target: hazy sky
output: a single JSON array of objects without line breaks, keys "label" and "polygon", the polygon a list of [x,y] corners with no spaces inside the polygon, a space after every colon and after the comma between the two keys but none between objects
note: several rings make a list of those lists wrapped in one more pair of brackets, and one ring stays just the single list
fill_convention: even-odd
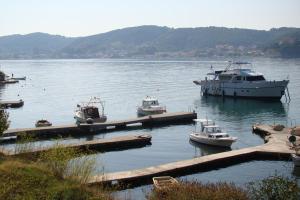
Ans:
[{"label": "hazy sky", "polygon": [[0,0],[0,35],[19,34],[25,34],[33,32],[43,32],[68,36],[83,36],[105,32],[115,29],[132,26],[145,25],[154,25],[174,27],[192,27],[215,26],[235,27],[267,30],[273,27],[300,27],[300,0]]}]

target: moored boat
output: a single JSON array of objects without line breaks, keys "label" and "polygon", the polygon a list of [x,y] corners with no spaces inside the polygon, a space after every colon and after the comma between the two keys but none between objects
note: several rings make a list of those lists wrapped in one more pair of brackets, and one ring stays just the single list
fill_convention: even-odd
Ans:
[{"label": "moored boat", "polygon": [[44,119],[40,119],[42,120],[38,120],[35,124],[36,127],[42,127],[53,126],[51,125],[53,124],[48,121]]},{"label": "moored boat", "polygon": [[159,104],[158,99],[157,99],[153,97],[148,96],[142,100],[142,105],[138,107],[137,112],[138,116],[144,116],[148,115],[161,114],[165,112],[166,112],[166,107]]},{"label": "moored boat", "polygon": [[218,70],[216,71],[211,67],[212,72],[206,74],[211,78],[205,77],[206,80],[194,81],[195,84],[201,86],[201,92],[203,95],[224,96],[238,97],[247,98],[270,99],[280,99],[284,95],[286,90],[289,98],[288,88],[287,87],[289,80],[271,81],[267,81],[264,76],[264,75],[255,71],[250,68],[246,68],[243,66],[248,66],[252,63],[244,62],[229,62],[228,66],[223,70]]},{"label": "moored boat", "polygon": [[[234,137],[228,136],[230,135],[225,132],[223,132],[221,128],[213,123],[212,124],[212,120],[206,120],[208,121],[203,120],[199,120],[200,124],[200,130],[196,130],[198,129],[196,128],[194,132],[190,134],[190,139],[193,141],[204,144],[216,146],[225,147],[231,147],[232,143],[236,141],[238,137]],[[197,127],[197,123],[196,126]]]},{"label": "moored boat", "polygon": [[179,185],[178,181],[174,178],[170,176],[162,176],[160,177],[154,177],[152,178],[155,189],[161,190],[162,189],[166,189],[172,187],[177,186]]},{"label": "moored boat", "polygon": [[[104,113],[104,102],[99,99],[101,98],[93,97],[88,101],[90,102],[84,102],[80,104],[77,105],[77,111],[76,109],[74,118],[76,119],[76,123],[90,123],[88,124],[97,123],[101,123],[106,121],[107,120],[107,116]],[[99,112],[99,107],[98,109],[99,104],[101,108],[101,112]]]}]

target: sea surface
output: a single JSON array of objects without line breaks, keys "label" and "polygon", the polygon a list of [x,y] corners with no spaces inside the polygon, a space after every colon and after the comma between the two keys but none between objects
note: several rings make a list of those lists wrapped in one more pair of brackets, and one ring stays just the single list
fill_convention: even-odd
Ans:
[{"label": "sea surface", "polygon": [[[287,102],[285,97],[276,102],[215,97],[201,97],[200,92],[200,87],[194,84],[193,80],[204,79],[212,65],[214,69],[224,69],[228,63],[221,60],[176,61],[134,60],[100,60],[96,59],[78,60],[0,60],[0,69],[8,75],[12,74],[16,77],[27,76],[26,81],[0,87],[0,100],[13,100],[22,99],[26,102],[22,108],[8,110],[10,123],[10,128],[18,128],[33,127],[37,119],[47,119],[55,125],[75,123],[73,116],[77,104],[88,100],[95,95],[105,101],[105,112],[110,120],[131,118],[136,117],[136,110],[144,97],[148,95],[157,97],[162,105],[166,105],[168,112],[185,111],[195,110],[198,114],[198,118],[208,118],[214,120],[230,134],[238,137],[238,141],[232,145],[232,150],[263,144],[263,140],[258,136],[252,133],[251,126],[255,123],[294,125],[300,122],[300,60],[266,59],[262,58],[256,59],[251,58],[247,60],[253,63],[253,69],[264,74],[266,79],[273,80],[290,79],[289,88],[291,101]],[[193,124],[184,124],[143,129],[125,130],[116,132],[102,133],[92,136],[76,138],[64,138],[60,142],[66,143],[131,134],[150,133],[152,137],[152,144],[142,148],[102,153],[90,156],[96,157],[97,169],[95,173],[103,172],[114,172],[142,168],[180,160],[193,158],[223,151],[223,149],[194,144],[189,141],[189,135],[195,128]],[[259,180],[275,173],[297,178],[299,179],[291,161],[252,161],[214,170],[178,177],[184,180],[197,180],[207,182],[230,181],[242,186],[251,181]],[[148,185],[119,192],[120,196],[128,196],[133,199],[142,199],[152,186]],[[51,140],[34,142],[35,146],[53,145],[57,141]],[[15,148],[15,144],[4,144],[0,146],[9,149]]]}]

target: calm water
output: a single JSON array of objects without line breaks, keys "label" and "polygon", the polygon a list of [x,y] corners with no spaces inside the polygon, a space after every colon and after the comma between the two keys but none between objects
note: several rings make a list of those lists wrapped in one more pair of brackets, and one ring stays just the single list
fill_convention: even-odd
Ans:
[{"label": "calm water", "polygon": [[[267,79],[284,79],[288,76],[290,80],[289,89],[292,100],[288,105],[282,97],[281,102],[268,102],[252,100],[243,100],[225,99],[214,97],[205,98],[200,96],[200,88],[193,84],[193,80],[204,78],[211,65],[218,69],[224,68],[226,64],[221,61],[155,61],[133,60],[38,60],[16,61],[0,61],[1,69],[8,74],[13,73],[15,77],[26,76],[27,80],[17,84],[7,85],[0,88],[0,100],[13,100],[22,98],[25,102],[24,107],[17,109],[9,109],[11,128],[32,127],[37,119],[46,118],[55,125],[74,123],[73,114],[76,104],[83,101],[87,101],[91,96],[100,96],[105,102],[105,111],[108,116],[109,120],[136,117],[136,108],[146,95],[156,96],[162,104],[166,105],[169,112],[195,109],[199,117],[207,117],[214,120],[233,136],[237,136],[239,140],[233,144],[232,149],[237,149],[262,144],[264,140],[251,133],[251,125],[256,122],[269,123],[295,124],[300,122],[300,97],[299,93],[300,83],[300,60],[259,59],[252,60],[255,70],[264,73]],[[194,128],[192,124],[186,125],[168,126],[150,129],[143,129],[115,132],[86,137],[66,139],[62,142],[75,142],[79,140],[89,140],[97,138],[107,138],[122,135],[140,133],[149,133],[153,136],[152,145],[143,148],[97,154],[97,164],[99,170],[104,168],[105,172],[110,172],[141,168],[205,155],[222,151],[222,150],[209,147],[190,144],[188,135]],[[242,184],[247,182],[265,177],[273,170],[289,176],[293,176],[293,166],[291,162],[273,161],[254,161],[216,170],[182,177],[184,179],[195,179],[205,181],[218,181],[227,180]],[[128,191],[135,197],[141,197],[144,190],[149,190],[150,186],[144,186]],[[55,141],[36,141],[36,145],[50,145]],[[7,148],[14,148],[13,144],[8,145],[1,145]]]}]

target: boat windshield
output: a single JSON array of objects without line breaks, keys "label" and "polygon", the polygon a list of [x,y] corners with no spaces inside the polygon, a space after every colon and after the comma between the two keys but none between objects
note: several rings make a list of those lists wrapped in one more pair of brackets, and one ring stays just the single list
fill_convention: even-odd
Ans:
[{"label": "boat windshield", "polygon": [[86,116],[86,118],[95,118],[93,119],[98,118],[101,116],[99,116],[99,112],[97,107],[85,107],[84,106],[83,111]]},{"label": "boat windshield", "polygon": [[208,133],[221,133],[222,131],[220,127],[212,126],[209,126],[205,127],[205,132]]},{"label": "boat windshield", "polygon": [[144,100],[143,102],[143,106],[154,106],[152,105],[156,106],[154,105],[159,105],[158,100],[148,101],[150,100]]}]

